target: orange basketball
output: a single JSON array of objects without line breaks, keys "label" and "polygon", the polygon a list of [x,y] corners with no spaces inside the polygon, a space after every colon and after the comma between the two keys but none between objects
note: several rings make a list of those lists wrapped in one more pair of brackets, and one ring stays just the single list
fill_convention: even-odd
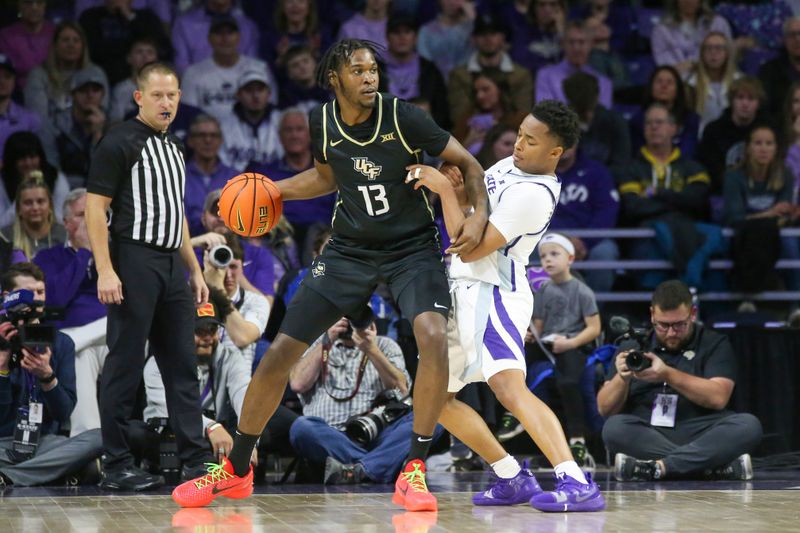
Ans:
[{"label": "orange basketball", "polygon": [[229,180],[223,189],[219,201],[219,215],[223,220],[228,228],[238,235],[249,237],[263,236],[275,226],[281,217],[282,209],[282,197],[280,191],[273,181],[263,175],[255,173],[243,173]]}]

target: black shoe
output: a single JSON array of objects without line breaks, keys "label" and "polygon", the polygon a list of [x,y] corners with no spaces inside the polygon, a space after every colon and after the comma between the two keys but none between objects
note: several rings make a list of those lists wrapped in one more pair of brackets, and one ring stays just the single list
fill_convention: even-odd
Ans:
[{"label": "black shoe", "polygon": [[367,477],[363,467],[360,463],[350,464],[344,464],[329,455],[326,459],[324,479],[323,483],[326,485],[349,484],[358,484],[363,482]]},{"label": "black shoe", "polygon": [[100,482],[100,488],[104,490],[135,491],[142,491],[155,489],[163,485],[165,481],[163,477],[159,475],[152,475],[141,469],[132,466],[121,470],[113,471],[105,471]]},{"label": "black shoe", "polygon": [[578,465],[582,470],[594,473],[596,466],[595,460],[589,451],[584,441],[578,441],[574,444],[570,445],[570,449],[574,459]]},{"label": "black shoe", "polygon": [[8,478],[4,475],[0,473],[0,493],[1,495],[4,491],[9,490],[12,488],[13,482]]},{"label": "black shoe", "polygon": [[619,481],[647,481],[658,480],[662,478],[663,474],[658,464],[654,461],[644,461],[618,452],[615,457],[614,476]]},{"label": "black shoe", "polygon": [[716,480],[737,480],[744,481],[753,479],[753,469],[751,456],[748,454],[743,454],[727,465],[712,470],[709,477]]},{"label": "black shoe", "polygon": [[181,481],[183,482],[200,477],[205,476],[208,472],[209,463],[202,463],[195,465],[188,465],[184,464],[181,469]]}]

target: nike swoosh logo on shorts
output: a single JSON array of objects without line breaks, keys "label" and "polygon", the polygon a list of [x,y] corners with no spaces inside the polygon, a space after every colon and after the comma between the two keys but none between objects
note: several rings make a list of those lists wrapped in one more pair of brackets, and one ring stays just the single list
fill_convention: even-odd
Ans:
[{"label": "nike swoosh logo on shorts", "polygon": [[340,140],[336,141],[331,140],[330,145],[332,147],[334,147],[341,143],[345,139],[338,139]]},{"label": "nike swoosh logo on shorts", "polygon": [[441,305],[436,302],[435,301],[434,306],[435,308],[442,309],[448,309],[448,307],[446,306]]}]

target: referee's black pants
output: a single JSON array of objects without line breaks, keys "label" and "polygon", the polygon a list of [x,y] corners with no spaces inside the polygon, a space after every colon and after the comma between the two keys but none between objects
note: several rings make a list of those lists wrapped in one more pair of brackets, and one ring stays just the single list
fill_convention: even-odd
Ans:
[{"label": "referee's black pants", "polygon": [[167,252],[128,242],[111,242],[112,263],[122,283],[124,299],[120,305],[109,305],[107,339],[109,350],[102,374],[99,399],[104,451],[104,468],[110,472],[132,466],[134,461],[127,438],[129,424],[142,378],[145,359],[145,344],[148,339],[163,379],[170,422],[175,432],[179,455],[184,464],[193,466],[211,458],[204,441],[193,331],[195,316],[193,297],[187,283],[184,266],[178,251]]}]

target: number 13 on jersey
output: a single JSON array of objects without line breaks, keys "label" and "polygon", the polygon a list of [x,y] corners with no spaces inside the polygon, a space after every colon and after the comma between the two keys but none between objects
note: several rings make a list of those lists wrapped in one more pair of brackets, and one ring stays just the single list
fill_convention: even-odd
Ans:
[{"label": "number 13 on jersey", "polygon": [[[376,185],[362,186],[357,186],[358,190],[362,193],[365,201],[367,212],[370,216],[377,216],[388,212],[390,208],[384,185],[380,184],[374,184]],[[376,211],[375,207],[379,207]],[[373,201],[376,204],[373,206]]]}]

